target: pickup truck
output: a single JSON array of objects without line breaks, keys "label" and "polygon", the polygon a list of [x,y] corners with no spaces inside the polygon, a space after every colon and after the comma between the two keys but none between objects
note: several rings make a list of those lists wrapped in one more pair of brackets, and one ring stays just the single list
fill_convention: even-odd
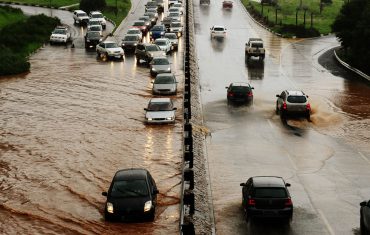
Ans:
[{"label": "pickup truck", "polygon": [[259,60],[264,60],[265,56],[265,50],[263,46],[263,42],[262,39],[258,38],[250,38],[248,42],[245,45],[245,52],[246,60],[249,61],[249,60],[252,56],[255,57],[259,57]]}]

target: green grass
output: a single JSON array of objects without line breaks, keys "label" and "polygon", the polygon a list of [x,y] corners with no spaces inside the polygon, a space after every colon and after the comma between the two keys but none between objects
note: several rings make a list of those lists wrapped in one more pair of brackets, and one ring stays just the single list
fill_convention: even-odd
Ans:
[{"label": "green grass", "polygon": [[[130,0],[117,0],[117,6],[118,10],[119,11],[115,11],[116,7],[116,0],[106,0],[107,6],[103,11],[102,13],[108,18],[112,20],[116,23],[116,26],[118,26],[127,15],[131,7],[131,3]],[[115,13],[117,12],[117,16]]]},{"label": "green grass", "polygon": [[[313,13],[313,27],[317,29],[321,34],[326,34],[331,32],[331,25],[334,21],[341,8],[344,3],[344,0],[333,0],[332,4],[324,6],[322,11],[320,15],[320,0],[302,0],[302,8],[298,12],[298,24],[303,26],[304,18],[304,13],[303,6],[305,6],[307,10],[306,13],[306,28],[311,28],[311,13]],[[296,24],[296,10],[300,4],[300,0],[279,0],[278,2],[281,10],[278,11],[277,18],[278,18],[277,23],[279,24],[294,25]],[[276,11],[274,6],[264,5],[263,8],[263,16],[268,18],[269,24],[273,28],[273,26],[276,22]],[[248,0],[241,0],[248,10],[252,6],[258,12],[262,13],[262,7],[260,3],[254,1]]]},{"label": "green grass", "polygon": [[1,29],[6,25],[15,23],[19,21],[25,20],[27,18],[23,15],[22,11],[14,9],[9,9],[6,7],[1,7],[0,10],[0,29]]},{"label": "green grass", "polygon": [[50,6],[59,8],[59,7],[72,5],[73,4],[79,3],[79,0],[0,0],[0,2],[10,2],[24,4],[40,5],[45,6]]}]

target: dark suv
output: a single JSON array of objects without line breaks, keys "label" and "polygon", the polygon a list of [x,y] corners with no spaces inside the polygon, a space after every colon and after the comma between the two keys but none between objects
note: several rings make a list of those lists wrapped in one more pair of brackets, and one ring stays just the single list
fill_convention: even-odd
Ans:
[{"label": "dark suv", "polygon": [[228,103],[232,102],[245,103],[249,104],[253,103],[253,91],[251,91],[255,88],[250,86],[252,85],[242,82],[237,82],[235,83],[231,83],[228,87],[224,87],[227,89],[227,99]]},{"label": "dark suv", "polygon": [[370,234],[370,200],[368,201],[364,201],[360,203],[361,208],[360,211],[360,227],[361,233],[362,235],[366,235]]},{"label": "dark suv", "polygon": [[140,62],[140,60],[143,60],[148,63],[155,57],[157,57],[166,56],[165,52],[160,49],[158,45],[149,43],[141,43],[137,45],[135,51],[135,55],[138,65]]},{"label": "dark suv", "polygon": [[96,31],[88,31],[85,36],[85,47],[86,49],[91,48],[95,48],[97,44],[99,44],[102,40],[100,33]]},{"label": "dark suv", "polygon": [[241,183],[240,186],[242,186],[242,204],[245,214],[247,222],[253,218],[279,218],[284,219],[288,224],[291,220],[293,215],[293,204],[289,192],[287,188],[291,185],[285,182],[281,177],[271,176],[256,176],[248,179],[247,183]]},{"label": "dark suv", "polygon": [[305,117],[309,121],[310,121],[310,117],[311,109],[310,103],[308,101],[308,96],[303,93],[302,91],[290,90],[284,90],[280,95],[276,95],[277,99],[276,104],[276,114],[280,114],[280,116],[284,119],[288,116],[292,116],[292,115]]},{"label": "dark suv", "polygon": [[157,189],[156,184],[150,173],[146,169],[136,168],[129,169],[125,169],[117,171],[114,176],[110,186],[108,192],[103,192],[102,195],[107,197],[104,213],[105,215],[105,220],[111,221],[112,220],[124,220],[145,218],[151,221],[153,221],[155,217],[155,212],[157,201],[157,194],[159,193]]}]

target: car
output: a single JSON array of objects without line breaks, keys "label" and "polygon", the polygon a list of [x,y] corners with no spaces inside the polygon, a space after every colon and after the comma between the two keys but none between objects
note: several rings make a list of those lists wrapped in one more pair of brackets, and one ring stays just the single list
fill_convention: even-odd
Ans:
[{"label": "car", "polygon": [[143,20],[144,21],[146,26],[147,26],[148,29],[150,29],[152,25],[152,23],[149,17],[150,16],[142,16],[137,19],[139,20]]},{"label": "car", "polygon": [[233,2],[229,0],[224,0],[222,3],[223,8],[225,9],[229,9],[233,8]]},{"label": "car", "polygon": [[241,183],[240,186],[242,186],[242,206],[245,214],[245,218],[247,222],[255,218],[268,218],[283,219],[287,223],[291,222],[293,215],[293,204],[288,188],[290,184],[285,182],[282,177],[274,176],[255,176],[249,178],[246,183]]},{"label": "car", "polygon": [[151,63],[149,62],[155,57],[166,56],[166,53],[160,49],[161,48],[157,45],[149,43],[141,43],[137,45],[135,51],[135,55],[137,64],[139,64],[141,60],[143,60],[147,63]]},{"label": "car", "polygon": [[169,29],[171,22],[174,21],[171,17],[164,17],[162,21],[162,25],[163,25],[167,28],[165,29]]},{"label": "car", "polygon": [[95,31],[87,31],[85,37],[84,36],[85,42],[85,48],[87,49],[96,47],[96,45],[100,43],[102,40],[100,33]]},{"label": "car", "polygon": [[87,25],[87,24],[89,20],[89,18],[86,12],[82,10],[76,10],[73,12],[73,16],[74,22],[75,24],[86,25]]},{"label": "car", "polygon": [[252,104],[253,102],[253,91],[251,91],[255,88],[253,87],[248,83],[242,82],[233,82],[235,83],[231,83],[227,88],[226,86],[227,92],[227,99],[228,103],[234,102],[235,103],[241,103]]},{"label": "car", "polygon": [[99,11],[91,11],[89,14],[90,20],[93,19],[98,20],[101,24],[104,30],[105,28],[106,30],[106,20],[102,13]]},{"label": "car", "polygon": [[181,14],[182,14],[180,8],[171,6],[168,10],[168,12],[177,12]]},{"label": "car", "polygon": [[139,219],[143,218],[150,221],[154,221],[157,204],[157,194],[159,193],[155,181],[148,170],[141,168],[131,168],[129,169],[122,169],[116,172],[112,180],[109,188],[107,192],[102,192],[102,195],[107,198],[105,203],[104,216],[106,221],[110,221]]},{"label": "car", "polygon": [[100,24],[98,25],[89,25],[87,28],[87,32],[94,31],[94,32],[98,32],[101,37],[103,36],[103,29],[101,25]]},{"label": "car", "polygon": [[201,5],[205,4],[206,5],[210,5],[210,0],[200,0],[199,3]]},{"label": "car", "polygon": [[156,25],[154,26],[153,26],[149,33],[151,40],[157,40],[155,39],[160,38],[165,35],[166,29],[164,25]]},{"label": "car", "polygon": [[137,35],[126,35],[122,40],[121,47],[125,50],[135,50],[136,46],[140,43],[140,37]]},{"label": "car", "polygon": [[226,37],[226,34],[227,30],[225,26],[217,25],[215,25],[210,28],[211,32],[211,39],[214,38],[218,37],[222,38]]},{"label": "car", "polygon": [[100,26],[103,28],[100,21],[97,19],[90,19],[87,25],[88,28],[95,25]]},{"label": "car", "polygon": [[179,8],[180,14],[183,14],[183,10],[184,12],[182,4],[178,2],[176,3],[175,3],[170,7],[173,8]]},{"label": "car", "polygon": [[180,12],[169,12],[167,16],[168,17],[172,18],[173,21],[181,21],[181,16]]},{"label": "car", "polygon": [[107,40],[102,42],[101,42],[96,46],[96,50],[98,57],[99,58],[103,58],[108,59],[113,58],[117,58],[121,60],[124,60],[124,52],[123,50],[116,42]]},{"label": "car", "polygon": [[177,109],[174,105],[172,99],[168,98],[151,98],[146,109],[145,107],[144,110],[146,111],[145,115],[145,119],[147,124],[174,124],[175,122],[175,112]]},{"label": "car", "polygon": [[154,26],[157,22],[157,16],[156,18],[155,13],[150,12],[146,12],[145,11],[144,16],[148,16],[151,22],[151,26]]},{"label": "car", "polygon": [[155,44],[159,46],[161,50],[162,50],[167,54],[172,51],[172,45],[169,39],[165,38],[159,38],[155,40],[154,43]]},{"label": "car", "polygon": [[153,86],[152,91],[153,95],[176,95],[177,91],[177,83],[175,75],[171,73],[159,73],[155,78],[153,82]]},{"label": "car", "polygon": [[158,3],[155,1],[148,1],[145,5],[145,11],[148,11],[150,9],[155,9],[156,12],[160,12],[159,11]]},{"label": "car", "polygon": [[370,200],[368,201],[364,201],[360,203],[361,208],[360,209],[360,231],[362,235],[369,235],[370,233]]},{"label": "car", "polygon": [[141,20],[137,20],[139,21],[134,21],[134,24],[133,22],[132,28],[136,28],[140,29],[143,35],[146,35],[148,31],[148,27],[145,23],[145,21]]},{"label": "car", "polygon": [[310,120],[311,107],[308,100],[308,96],[302,91],[298,90],[284,90],[280,95],[278,94],[276,95],[277,99],[276,104],[276,108],[275,110],[276,114],[280,114],[281,118],[285,119],[289,116],[295,115],[296,116],[301,116],[305,117],[309,122]]},{"label": "car", "polygon": [[131,28],[130,30],[129,28],[126,34],[127,35],[135,35],[139,36],[141,43],[142,41],[143,36],[141,30],[136,28]]},{"label": "car", "polygon": [[51,45],[52,44],[59,43],[66,44],[72,40],[71,35],[71,34],[70,30],[68,26],[57,26],[53,31],[51,34],[49,41]]},{"label": "car", "polygon": [[258,38],[249,38],[248,42],[245,45],[245,53],[246,61],[249,62],[250,58],[253,57],[258,57],[260,61],[263,61],[265,57],[265,50],[264,48],[262,39]]},{"label": "car", "polygon": [[171,22],[169,29],[170,32],[175,33],[176,33],[178,37],[181,37],[183,33],[183,27],[181,23],[182,22]]},{"label": "car", "polygon": [[165,33],[164,36],[164,38],[168,38],[170,40],[173,50],[178,50],[178,39],[177,34],[173,33]]},{"label": "car", "polygon": [[158,16],[159,18],[158,13],[156,9],[148,9],[144,12],[147,13],[153,13],[156,19],[157,20],[158,20]]},{"label": "car", "polygon": [[150,63],[149,62],[150,68],[150,72],[151,76],[154,76],[158,74],[165,73],[171,73],[171,64],[167,58],[168,57],[154,57]]}]

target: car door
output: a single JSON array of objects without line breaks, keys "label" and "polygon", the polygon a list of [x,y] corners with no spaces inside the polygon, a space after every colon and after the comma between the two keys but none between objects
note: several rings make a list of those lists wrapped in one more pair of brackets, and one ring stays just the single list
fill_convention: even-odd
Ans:
[{"label": "car door", "polygon": [[149,172],[148,174],[149,184],[150,188],[150,192],[152,196],[152,200],[154,207],[156,207],[157,199],[157,194],[153,192],[157,191],[157,187],[155,182],[151,175],[150,174]]},{"label": "car door", "polygon": [[245,208],[246,208],[248,199],[249,197],[250,192],[252,187],[252,183],[251,179],[249,179],[244,187],[243,187],[242,191],[243,199],[242,197],[243,202],[242,203],[244,207]]}]

